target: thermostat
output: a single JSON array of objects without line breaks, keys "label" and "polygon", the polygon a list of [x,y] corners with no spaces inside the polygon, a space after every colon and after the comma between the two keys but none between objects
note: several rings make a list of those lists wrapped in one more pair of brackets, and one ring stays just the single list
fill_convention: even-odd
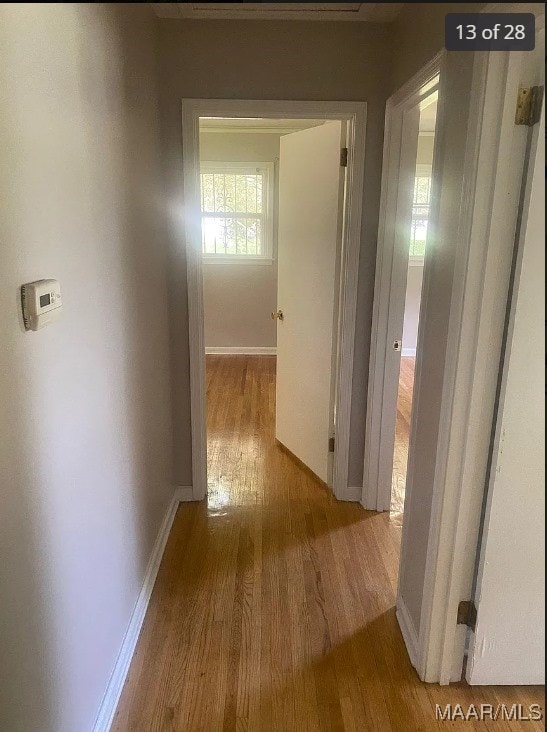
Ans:
[{"label": "thermostat", "polygon": [[62,309],[62,302],[59,282],[54,279],[44,279],[22,285],[21,290],[22,307],[24,323],[26,329],[35,331],[43,327],[59,317]]}]

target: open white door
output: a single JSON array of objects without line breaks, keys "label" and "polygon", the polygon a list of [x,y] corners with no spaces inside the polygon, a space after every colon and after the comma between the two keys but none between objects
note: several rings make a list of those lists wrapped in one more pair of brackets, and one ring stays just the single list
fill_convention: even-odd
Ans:
[{"label": "open white door", "polygon": [[[545,557],[544,352],[545,243],[544,180],[545,150],[544,109],[540,121],[531,132],[528,170],[524,181],[521,225],[516,257],[496,426],[475,594],[477,617],[475,632],[471,634],[466,677],[470,684],[545,684]],[[535,85],[542,83],[544,36],[542,31],[536,39],[536,68],[526,81]],[[511,87],[512,96],[516,97],[516,87]]]},{"label": "open white door", "polygon": [[278,320],[277,337],[276,438],[322,480],[330,485],[329,464],[329,440],[333,435],[334,376],[338,286],[337,279],[341,232],[340,206],[343,195],[343,170],[340,166],[342,122],[334,121],[320,126],[283,136],[280,141],[278,260],[278,308],[284,316]]}]

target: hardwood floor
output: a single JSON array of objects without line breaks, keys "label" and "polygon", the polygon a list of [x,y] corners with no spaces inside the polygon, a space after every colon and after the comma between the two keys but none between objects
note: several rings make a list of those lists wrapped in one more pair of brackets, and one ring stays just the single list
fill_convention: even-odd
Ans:
[{"label": "hardwood floor", "polygon": [[311,730],[398,731],[454,729],[471,730],[539,730],[540,722],[440,722],[435,720],[435,704],[508,703],[544,703],[541,688],[470,688],[463,685],[440,687],[421,683],[410,664],[394,613],[400,528],[388,515],[365,512],[359,504],[339,502],[320,484],[303,471],[274,443],[275,385],[275,358],[271,357],[207,357],[209,495],[207,501],[179,506],[112,730],[195,732],[199,731],[278,732]]},{"label": "hardwood floor", "polygon": [[402,525],[402,520],[405,494],[411,411],[412,405],[415,357],[401,357],[398,395],[392,483],[391,511],[395,520]]}]

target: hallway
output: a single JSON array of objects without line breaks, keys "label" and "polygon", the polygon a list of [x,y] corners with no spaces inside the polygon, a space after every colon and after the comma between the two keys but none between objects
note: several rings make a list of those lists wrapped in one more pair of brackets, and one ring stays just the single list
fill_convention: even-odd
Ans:
[{"label": "hallway", "polygon": [[[445,687],[421,684],[409,661],[394,613],[400,528],[388,515],[366,512],[358,504],[337,502],[326,489],[293,463],[274,443],[275,387],[275,357],[207,356],[209,496],[205,502],[184,504],[179,507],[112,729],[121,732],[244,730],[251,732],[318,730],[436,730],[445,726],[435,720],[435,704],[542,703],[542,689]],[[451,724],[455,729],[543,729],[542,723],[460,723]]]}]

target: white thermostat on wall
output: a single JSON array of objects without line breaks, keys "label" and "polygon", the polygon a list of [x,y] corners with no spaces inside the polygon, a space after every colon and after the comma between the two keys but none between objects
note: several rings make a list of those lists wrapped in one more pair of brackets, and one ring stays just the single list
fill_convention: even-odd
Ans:
[{"label": "white thermostat on wall", "polygon": [[62,309],[62,302],[59,282],[54,279],[44,279],[22,285],[21,290],[22,306],[24,323],[26,329],[35,331],[43,327],[59,317]]}]

